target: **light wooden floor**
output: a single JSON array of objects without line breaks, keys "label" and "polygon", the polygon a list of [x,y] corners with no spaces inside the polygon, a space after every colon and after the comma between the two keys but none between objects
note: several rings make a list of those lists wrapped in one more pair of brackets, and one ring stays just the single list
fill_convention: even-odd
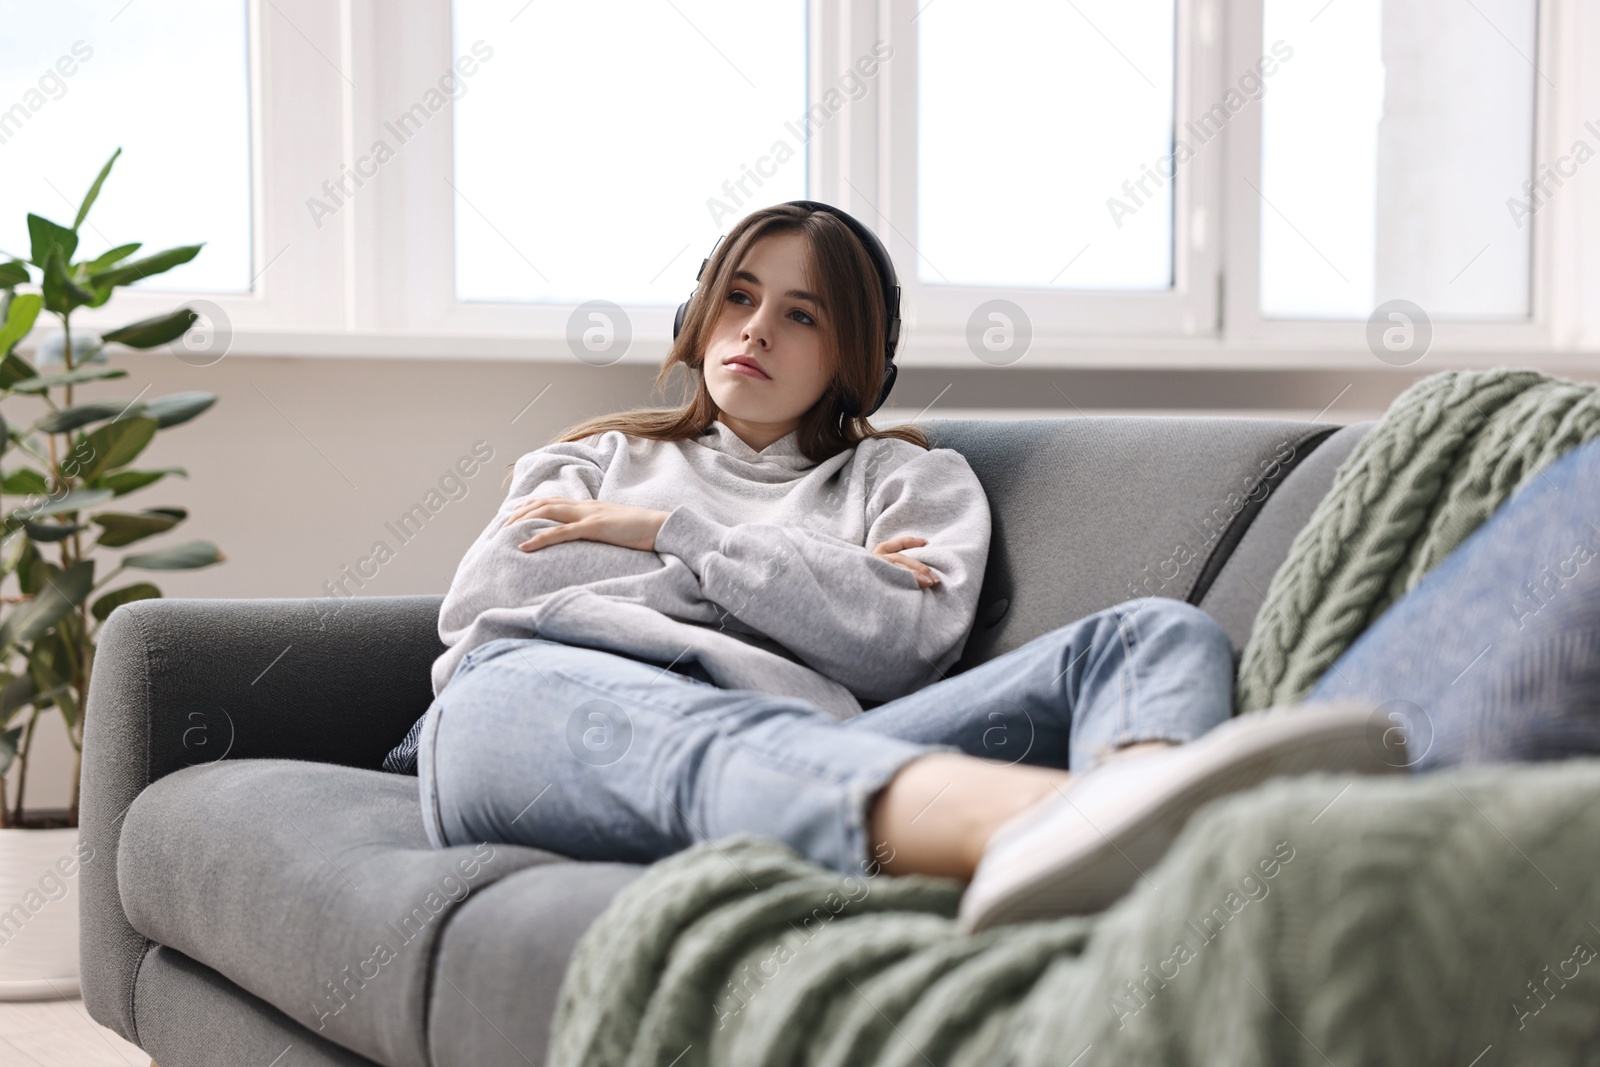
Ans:
[{"label": "light wooden floor", "polygon": [[17,1067],[150,1067],[149,1055],[90,1018],[80,998],[39,1001],[0,1002],[0,1064]]}]

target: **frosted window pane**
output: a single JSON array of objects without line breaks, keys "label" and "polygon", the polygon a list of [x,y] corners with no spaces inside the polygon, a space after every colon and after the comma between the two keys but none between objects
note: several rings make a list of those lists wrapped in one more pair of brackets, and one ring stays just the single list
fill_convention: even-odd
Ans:
[{"label": "frosted window pane", "polygon": [[[923,8],[918,18],[918,278],[928,284],[1136,290],[1163,289],[1172,286],[1172,182],[1146,178],[1143,191],[1124,189],[1173,151],[1175,5],[1168,0],[1078,0],[1071,4],[1018,0],[940,0]],[[1131,210],[1113,213],[1112,197]]]},{"label": "frosted window pane", "polygon": [[459,300],[579,302],[600,297],[625,304],[677,304],[693,289],[695,271],[717,237],[754,208],[806,196],[806,20],[804,0],[773,0],[755,5],[724,0],[610,0],[603,4],[529,4],[524,0],[455,0],[455,54],[470,54],[475,41],[493,49],[454,105],[456,282]]},{"label": "frosted window pane", "polygon": [[1529,314],[1530,223],[1512,211],[1512,201],[1527,203],[1534,130],[1536,7],[1534,0],[1480,0],[1460,5],[1418,0],[1339,0],[1311,18],[1301,0],[1264,0],[1264,40],[1284,40],[1294,51],[1272,79],[1262,105],[1261,306],[1267,317],[1360,319],[1391,298],[1415,301],[1433,318],[1517,319]]},{"label": "frosted window pane", "polygon": [[197,291],[247,291],[251,283],[250,111],[246,3],[217,0],[139,0],[127,5],[69,0],[11,0],[0,4],[0,233],[0,249],[27,258],[29,247],[25,216],[30,211],[70,227],[79,203],[107,158],[120,145],[124,151],[80,232],[80,258],[135,240],[145,243],[140,255],[179,245],[205,242],[196,260],[138,284],[149,289]]}]

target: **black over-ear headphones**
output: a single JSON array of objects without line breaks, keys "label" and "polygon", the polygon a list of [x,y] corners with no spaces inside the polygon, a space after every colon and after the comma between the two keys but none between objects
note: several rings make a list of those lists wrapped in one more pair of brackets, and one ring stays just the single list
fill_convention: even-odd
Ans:
[{"label": "black over-ear headphones", "polygon": [[[888,322],[884,353],[885,369],[882,387],[876,401],[863,412],[848,396],[840,399],[844,415],[851,417],[871,416],[887,399],[898,375],[894,355],[900,332],[900,289],[894,266],[884,245],[868,227],[841,209],[817,201],[799,200],[785,203],[817,211],[825,211],[843,221],[861,241],[873,262],[882,285]],[[676,311],[673,333],[674,340],[680,334],[689,304],[686,300]],[[696,276],[697,285],[709,261],[708,254]],[[713,254],[722,238],[713,244]]]}]

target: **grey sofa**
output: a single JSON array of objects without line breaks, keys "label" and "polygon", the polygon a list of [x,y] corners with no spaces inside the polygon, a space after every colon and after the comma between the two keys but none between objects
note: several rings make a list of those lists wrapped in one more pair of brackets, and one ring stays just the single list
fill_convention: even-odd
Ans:
[{"label": "grey sofa", "polygon": [[[554,1002],[573,944],[615,893],[644,869],[626,864],[585,863],[506,843],[432,851],[420,820],[416,778],[382,772],[380,762],[430,704],[429,666],[442,649],[436,631],[439,595],[357,599],[335,614],[314,599],[142,601],[118,608],[106,623],[88,700],[80,823],[94,857],[81,868],[81,984],[89,1014],[147,1051],[163,1067],[283,1067],[384,1064],[393,1067],[482,1067],[543,1064]],[[983,482],[993,510],[994,538],[977,620],[957,672],[1098,609],[1144,594],[1186,599],[1212,612],[1242,649],[1273,573],[1367,424],[1348,426],[1234,418],[1089,417],[1024,421],[926,420],[936,444],[963,452]]]}]

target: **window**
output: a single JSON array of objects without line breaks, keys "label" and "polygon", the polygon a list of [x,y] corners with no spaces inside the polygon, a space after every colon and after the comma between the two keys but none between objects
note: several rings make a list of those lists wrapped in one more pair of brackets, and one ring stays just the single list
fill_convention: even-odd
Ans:
[{"label": "window", "polygon": [[1169,0],[1084,0],[1069,4],[992,0],[986,4],[931,3],[914,16],[917,30],[917,276],[920,283],[1032,288],[1164,290],[1173,286],[1173,175],[1162,173],[1160,160],[1173,152],[1175,5]]},{"label": "window", "polygon": [[140,288],[208,292],[248,292],[252,277],[251,137],[246,3],[211,0],[163,0],[122,7],[85,3],[13,3],[4,5],[5,34],[0,39],[0,120],[0,247],[26,259],[29,246],[24,215],[31,211],[68,226],[96,173],[119,145],[124,150],[82,230],[86,253],[139,239],[149,251],[204,241],[205,246],[196,260],[140,284]]},{"label": "window", "polygon": [[1437,319],[1517,320],[1530,315],[1531,228],[1507,200],[1526,200],[1533,158],[1537,87],[1537,4],[1531,0],[1478,0],[1460,5],[1416,0],[1340,0],[1307,22],[1305,4],[1292,0],[1266,0],[1263,38],[1284,43],[1278,71],[1262,104],[1260,294],[1262,313],[1271,318],[1365,319],[1376,305],[1395,299],[1411,300]]},{"label": "window", "polygon": [[1215,144],[1197,154],[1178,149],[1176,121],[1211,92],[1211,65],[1190,60],[1206,43],[1183,3],[1164,0],[1076,0],[1069,4],[1016,0],[988,3],[885,0],[887,42],[893,52],[880,132],[887,143],[878,160],[863,160],[845,185],[846,205],[876,217],[902,270],[908,348],[932,362],[1012,364],[1021,359],[1060,361],[1073,348],[1136,337],[1144,341],[1207,337],[1218,329],[1219,253],[1214,202],[1221,151]]},{"label": "window", "polygon": [[546,301],[579,303],[598,296],[620,304],[678,305],[692,287],[694,270],[720,234],[755,206],[806,196],[806,22],[804,0],[772,0],[756,5],[717,0],[621,0],[595,5],[534,5],[507,19],[519,6],[493,0],[455,0],[454,55],[476,57],[481,71],[455,103],[454,163],[456,292],[465,301]]},{"label": "window", "polygon": [[716,238],[753,207],[804,197],[840,205],[876,229],[901,273],[904,365],[955,365],[1369,367],[1397,301],[1425,318],[1431,368],[1531,361],[1557,372],[1600,347],[1600,271],[1589,252],[1600,239],[1600,98],[1586,72],[1600,68],[1600,17],[1578,0],[852,0],[627,0],[591,5],[502,0],[406,0],[392,4],[330,4],[322,0],[150,0],[22,4],[0,7],[9,29],[0,45],[0,249],[23,250],[22,210],[67,218],[111,149],[125,151],[90,221],[90,242],[207,243],[196,261],[83,313],[86,328],[168,310],[185,293],[211,301],[241,352],[563,360],[586,357],[571,339],[597,301],[620,306],[618,359],[654,364],[669,348],[673,314]]}]

